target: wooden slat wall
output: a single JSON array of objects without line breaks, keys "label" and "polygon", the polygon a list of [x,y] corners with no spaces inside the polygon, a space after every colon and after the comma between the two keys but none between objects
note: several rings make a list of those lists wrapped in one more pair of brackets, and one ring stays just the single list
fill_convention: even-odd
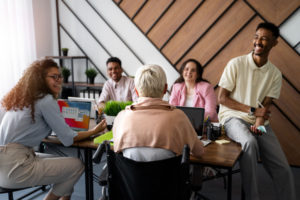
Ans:
[{"label": "wooden slat wall", "polygon": [[[232,6],[216,24],[212,27],[210,31],[201,38],[197,43],[181,60],[176,66],[179,69],[182,63],[189,58],[197,58],[200,63],[205,66],[208,62],[216,53],[216,49],[220,49],[227,43],[230,38],[234,37],[234,36],[248,20],[250,20],[254,13],[249,7],[245,6],[243,2],[238,2]],[[239,11],[241,13],[237,19],[236,15]],[[222,37],[219,37],[221,33]]]},{"label": "wooden slat wall", "polygon": [[224,68],[229,60],[232,58],[245,54],[249,53],[251,51],[253,44],[252,46],[251,38],[253,38],[253,30],[255,30],[257,24],[261,22],[262,21],[258,18],[260,17],[255,17],[247,26],[243,27],[241,28],[243,28],[236,37],[234,37],[228,45],[208,64],[206,66],[204,70],[203,76],[208,80],[214,85],[217,85],[218,83]]},{"label": "wooden slat wall", "polygon": [[245,2],[249,2],[249,6],[251,6],[260,13],[260,14],[265,20],[270,21],[277,25],[280,25],[283,21],[285,19],[295,10],[295,8],[299,7],[300,1],[298,0],[249,0]]},{"label": "wooden slat wall", "polygon": [[[225,0],[158,0],[122,0],[120,1],[114,0],[119,7],[128,15],[137,26],[162,53],[176,69],[179,69],[182,62],[189,58],[194,58],[200,61],[204,68],[204,77],[216,86],[219,80],[224,68],[229,60],[234,57],[249,53],[253,48],[252,40],[254,35],[257,24],[266,20],[274,23],[280,25],[294,12],[300,7],[300,0]],[[300,166],[300,95],[299,91],[300,87],[300,56],[296,51],[281,38],[279,38],[279,44],[271,51],[270,58],[271,62],[277,66],[281,71],[283,75],[283,84],[280,98],[273,103],[272,112],[271,124],[284,150],[291,165]],[[215,90],[217,95],[218,89]]]},{"label": "wooden slat wall", "polygon": [[151,27],[152,27],[155,22],[163,13],[173,1],[174,0],[161,0],[159,5],[156,1],[151,1],[145,5],[145,6],[139,14],[135,17],[134,21],[139,28],[145,33],[147,33]]},{"label": "wooden slat wall", "polygon": [[168,11],[160,20],[156,25],[148,34],[148,38],[159,48],[161,48],[168,40],[173,34],[183,23],[189,16],[199,4],[201,4],[202,0],[191,0],[187,1],[183,0],[177,0]]},{"label": "wooden slat wall", "polygon": [[290,164],[294,166],[299,166],[300,150],[299,152],[300,137],[299,130],[298,130],[283,116],[279,110],[273,107],[272,107],[271,111],[272,113],[272,117],[270,121],[271,125],[272,128],[277,136]]},{"label": "wooden slat wall", "polygon": [[284,112],[292,122],[293,123],[297,125],[297,127],[300,127],[300,114],[299,116],[300,110],[300,97],[299,93],[297,93],[295,89],[291,87],[291,85],[285,80],[283,80],[282,85],[283,83],[280,97],[278,101],[276,101],[276,105],[282,110],[284,111]]},{"label": "wooden slat wall", "polygon": [[129,18],[133,18],[142,6],[146,1],[147,0],[123,0],[119,5],[122,10],[123,8],[123,11],[127,14]]},{"label": "wooden slat wall", "polygon": [[299,71],[300,61],[299,56],[293,49],[288,46],[288,44],[281,39],[279,39],[279,41],[276,47],[271,51],[270,58],[271,62],[275,64],[280,70],[282,73],[297,90],[300,91],[300,69]]},{"label": "wooden slat wall", "polygon": [[184,25],[168,43],[163,49],[162,51],[169,59],[173,63],[177,62],[177,61],[186,50],[204,33],[210,25],[212,23],[216,20],[221,13],[225,11],[226,8],[230,5],[231,1],[218,0],[214,0],[214,3],[208,3],[204,2],[195,13]]}]

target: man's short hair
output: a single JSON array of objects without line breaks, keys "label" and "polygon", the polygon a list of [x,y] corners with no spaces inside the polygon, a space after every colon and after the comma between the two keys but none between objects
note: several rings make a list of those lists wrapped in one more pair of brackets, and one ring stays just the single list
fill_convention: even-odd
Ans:
[{"label": "man's short hair", "polygon": [[163,96],[165,87],[167,80],[166,75],[164,71],[161,66],[155,65],[145,65],[140,67],[137,71],[135,75],[135,79],[134,80],[135,86],[139,94],[139,96],[144,97],[160,98]]},{"label": "man's short hair", "polygon": [[121,67],[122,67],[121,62],[121,60],[117,57],[112,57],[108,58],[108,60],[106,61],[106,65],[111,62],[115,62],[119,64],[120,66]]},{"label": "man's short hair", "polygon": [[267,22],[263,22],[259,24],[258,25],[256,29],[256,31],[261,28],[263,28],[268,30],[272,32],[273,36],[276,38],[278,38],[279,34],[279,28],[275,25],[273,23]]}]

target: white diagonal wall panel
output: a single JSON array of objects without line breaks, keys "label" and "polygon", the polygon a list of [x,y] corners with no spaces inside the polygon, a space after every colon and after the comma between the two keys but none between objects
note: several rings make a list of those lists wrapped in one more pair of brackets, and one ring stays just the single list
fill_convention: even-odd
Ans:
[{"label": "white diagonal wall panel", "polygon": [[[88,27],[95,38],[86,30],[66,7],[63,3],[59,2],[60,20],[61,22],[80,45],[101,71],[105,74],[106,68],[105,62],[110,55],[119,57],[122,61],[123,69],[130,75],[134,76],[137,69],[142,63],[149,64],[157,64],[163,67],[167,75],[169,88],[173,84],[175,80],[179,75],[178,73],[164,57],[128,18],[111,0],[91,0],[89,1],[111,26],[115,30],[112,31],[108,25],[103,21],[89,5],[85,0],[77,0],[75,1],[66,1],[66,2],[78,16],[83,23]],[[62,41],[62,46],[70,48],[70,55],[81,55],[80,50],[76,48],[74,44],[66,37],[69,37],[61,30],[62,34],[61,43]],[[108,52],[108,53],[96,42],[96,38]],[[103,82],[99,75],[97,81]],[[82,79],[74,74],[77,79]],[[114,32],[115,31],[120,36],[118,37]],[[136,58],[135,53],[140,59]],[[77,74],[80,74],[79,70]]]}]

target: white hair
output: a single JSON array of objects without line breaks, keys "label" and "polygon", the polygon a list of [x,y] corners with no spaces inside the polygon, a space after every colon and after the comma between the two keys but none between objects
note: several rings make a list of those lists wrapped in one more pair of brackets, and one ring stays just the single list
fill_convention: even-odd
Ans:
[{"label": "white hair", "polygon": [[135,80],[134,78],[135,86],[139,94],[139,96],[143,97],[162,98],[164,94],[164,91],[167,80],[166,75],[164,71],[161,66],[155,65],[146,65],[139,67],[135,75]]}]

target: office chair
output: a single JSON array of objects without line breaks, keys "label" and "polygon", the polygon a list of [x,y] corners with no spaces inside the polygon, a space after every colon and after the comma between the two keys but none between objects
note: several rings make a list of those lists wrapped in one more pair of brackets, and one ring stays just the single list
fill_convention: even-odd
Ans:
[{"label": "office chair", "polygon": [[[5,193],[9,194],[8,195],[8,200],[14,200],[13,192],[17,192],[18,191],[28,189],[32,187],[20,188],[16,189],[12,189],[4,188],[0,187],[0,194]],[[37,188],[29,192],[18,198],[18,199],[22,199],[40,190],[45,191],[46,191],[46,186],[37,186]]]},{"label": "office chair", "polygon": [[102,154],[106,151],[107,167],[108,172],[105,180],[99,181],[100,186],[107,187],[107,195],[104,191],[102,199],[117,200],[141,200],[139,199],[148,200],[154,200],[167,199],[182,200],[189,199],[191,193],[189,175],[189,149],[188,145],[185,145],[182,155],[163,160],[147,162],[137,162],[123,157],[122,153],[116,153],[110,149],[109,142],[104,141],[98,148],[93,157],[93,161],[96,163],[100,163]]}]

